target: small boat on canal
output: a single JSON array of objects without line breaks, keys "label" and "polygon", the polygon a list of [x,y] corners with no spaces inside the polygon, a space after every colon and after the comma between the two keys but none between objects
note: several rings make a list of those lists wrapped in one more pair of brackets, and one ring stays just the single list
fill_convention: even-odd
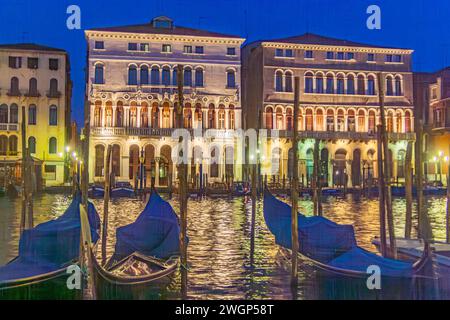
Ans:
[{"label": "small boat on canal", "polygon": [[[374,265],[379,266],[382,280],[403,279],[407,281],[417,277],[427,277],[426,269],[432,262],[429,252],[425,252],[414,262],[396,260],[383,257],[359,247],[356,241],[353,226],[349,225],[341,225],[323,217],[318,216],[308,217],[298,213],[298,230],[299,252],[300,261],[306,261],[312,264],[317,268],[332,275],[347,278],[359,278],[364,280],[364,287],[369,274],[368,267]],[[275,241],[282,249],[286,257],[291,257],[291,206],[279,200],[265,189],[264,198],[264,218],[269,229],[275,237]]]},{"label": "small boat on canal", "polygon": [[90,252],[93,263],[95,289],[97,299],[147,299],[158,298],[157,292],[169,284],[179,265],[179,237],[180,229],[177,216],[170,204],[161,198],[156,191],[152,191],[148,202],[143,211],[133,223],[117,229],[115,251],[104,267],[99,263],[92,247]]},{"label": "small boat on canal", "polygon": [[[31,229],[23,231],[20,239],[18,256],[8,263],[0,268],[0,299],[77,299],[82,297],[82,290],[78,289],[68,290],[67,279],[71,275],[67,273],[67,266],[77,264],[79,256],[81,224],[79,207],[81,202],[80,194],[74,196],[73,200],[63,215],[54,220],[42,223]],[[100,219],[93,205],[89,202],[88,213],[88,218],[91,226],[90,231],[93,246],[99,238],[97,231],[100,226]]]},{"label": "small boat on canal", "polygon": [[[136,196],[136,192],[128,182],[117,182],[116,186],[110,190],[110,197],[113,198],[132,198]],[[99,198],[103,198],[104,196],[105,191],[103,186],[99,185],[93,185],[88,189],[88,193],[89,197],[94,199]]]}]

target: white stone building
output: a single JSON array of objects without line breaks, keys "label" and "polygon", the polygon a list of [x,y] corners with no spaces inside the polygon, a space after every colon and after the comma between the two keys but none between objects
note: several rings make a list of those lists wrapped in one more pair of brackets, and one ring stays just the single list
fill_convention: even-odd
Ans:
[{"label": "white stone building", "polygon": [[[189,182],[195,182],[200,172],[208,175],[208,181],[223,181],[231,177],[236,180],[241,178],[241,168],[235,165],[233,130],[241,127],[240,48],[245,39],[234,36],[177,26],[168,17],[158,17],[145,24],[128,26],[92,29],[85,32],[88,45],[88,97],[91,108],[90,172],[91,182],[103,180],[105,151],[108,144],[113,146],[112,169],[118,180],[135,180],[140,161],[144,162],[147,188],[150,184],[150,177],[154,177],[156,186],[167,186],[170,176],[174,177],[176,167],[173,163],[171,153],[176,143],[170,138],[176,126],[175,115],[177,96],[176,67],[182,63],[184,70],[184,127],[191,130],[200,128],[202,132],[210,128],[219,129],[221,133],[214,138],[192,139],[193,146],[189,152]],[[219,157],[230,159],[227,163],[211,164],[209,159]]]}]

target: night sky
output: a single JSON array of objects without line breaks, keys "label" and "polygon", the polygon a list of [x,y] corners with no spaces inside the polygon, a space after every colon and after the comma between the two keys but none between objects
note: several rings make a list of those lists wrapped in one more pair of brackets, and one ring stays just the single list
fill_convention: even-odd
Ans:
[{"label": "night sky", "polygon": [[[75,120],[81,125],[84,94],[84,72],[86,49],[84,30],[88,28],[146,23],[156,16],[166,15],[172,18],[177,25],[239,35],[250,41],[297,35],[309,32],[360,42],[415,49],[413,66],[415,71],[434,71],[450,65],[450,1],[445,0],[278,0],[92,0],[0,0],[0,43],[32,42],[65,49],[70,55],[74,85],[72,113]],[[382,13],[382,30],[370,30],[366,27],[367,7],[373,4],[380,5]],[[81,9],[81,30],[70,30],[66,28],[67,6],[77,4]]]}]

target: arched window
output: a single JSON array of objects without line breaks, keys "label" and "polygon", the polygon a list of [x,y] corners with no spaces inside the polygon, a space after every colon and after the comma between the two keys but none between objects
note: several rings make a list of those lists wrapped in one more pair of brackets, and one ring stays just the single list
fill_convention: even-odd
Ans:
[{"label": "arched window", "polygon": [[345,93],[344,80],[344,76],[341,74],[340,73],[337,77],[337,94],[343,94]]},{"label": "arched window", "polygon": [[101,64],[97,64],[95,67],[94,84],[104,84],[104,66]]},{"label": "arched window", "polygon": [[298,119],[297,117],[298,125],[297,123],[298,127],[299,132],[300,131],[304,130],[303,125],[303,118],[302,111],[300,108],[298,111]]},{"label": "arched window", "polygon": [[389,111],[387,115],[387,119],[386,130],[389,132],[393,132],[393,125],[394,127],[393,118],[393,111]]},{"label": "arched window", "polygon": [[371,110],[369,111],[368,132],[370,133],[374,133],[376,129],[376,118],[375,111]]},{"label": "arched window", "polygon": [[286,72],[285,77],[285,91],[288,92],[293,92],[293,82],[292,84],[293,77],[291,72]]},{"label": "arched window", "polygon": [[30,78],[29,83],[29,91],[28,95],[33,97],[38,96],[37,81],[37,79],[35,78]]},{"label": "arched window", "polygon": [[52,97],[54,97],[58,95],[58,83],[57,79],[54,79],[54,78],[50,80],[49,95]]},{"label": "arched window", "polygon": [[151,69],[151,84],[154,85],[159,85],[160,83],[160,75],[159,68],[157,66],[153,66]]},{"label": "arched window", "polygon": [[51,137],[49,140],[49,154],[56,154],[57,152],[57,139],[55,137]]},{"label": "arched window", "polygon": [[358,75],[357,78],[357,82],[358,86],[357,91],[358,95],[364,95],[366,94],[365,83],[365,79],[363,75]]},{"label": "arched window", "polygon": [[28,109],[28,124],[31,125],[36,125],[37,119],[36,106],[35,104],[31,104]]},{"label": "arched window", "polygon": [[273,108],[271,107],[267,107],[266,110],[266,124],[265,128],[268,129],[273,129]]},{"label": "arched window", "polygon": [[188,103],[186,103],[183,109],[184,115],[184,128],[191,128],[192,126],[192,116],[191,105]]},{"label": "arched window", "polygon": [[358,131],[361,132],[365,132],[365,114],[363,110],[359,110],[358,113]]},{"label": "arched window", "polygon": [[149,83],[149,71],[148,66],[144,65],[140,67],[140,81],[141,85],[148,85]]},{"label": "arched window", "polygon": [[387,76],[386,79],[386,95],[388,96],[392,96],[394,93],[393,84],[393,80],[392,76]]},{"label": "arched window", "polygon": [[402,90],[402,81],[400,76],[396,76],[395,79],[395,95],[397,96],[401,96],[403,95]]},{"label": "arched window", "polygon": [[123,127],[124,121],[124,112],[123,103],[120,101],[117,102],[116,113],[116,126],[119,127]]},{"label": "arched window", "polygon": [[58,123],[58,117],[57,106],[53,105],[52,104],[49,108],[49,125],[56,126]]},{"label": "arched window", "polygon": [[8,123],[9,117],[9,110],[7,105],[6,104],[2,104],[1,106],[0,104],[0,123]]},{"label": "arched window", "polygon": [[354,132],[356,130],[355,119],[355,111],[353,110],[348,110],[347,119],[347,125],[348,131]]},{"label": "arched window", "polygon": [[14,123],[14,124],[18,123],[18,105],[14,103],[10,106],[10,123]]},{"label": "arched window", "polygon": [[345,127],[344,112],[342,109],[339,109],[337,113],[337,131],[345,131]]},{"label": "arched window", "polygon": [[208,115],[208,128],[215,128],[215,108],[214,104],[210,104],[209,106]]},{"label": "arched window", "polygon": [[291,108],[287,108],[286,111],[286,130],[292,130],[293,128],[293,117],[292,110]]},{"label": "arched window", "polygon": [[231,104],[229,107],[230,108],[229,113],[229,129],[235,129],[235,113],[234,108]]},{"label": "arched window", "polygon": [[120,172],[120,146],[116,144],[115,143],[112,147],[111,157],[112,159],[112,171],[116,177],[119,177],[121,175]]},{"label": "arched window", "polygon": [[143,102],[141,105],[140,118],[141,116],[140,123],[141,127],[147,128],[148,126],[148,106],[146,102]]},{"label": "arched window", "polygon": [[177,86],[177,70],[178,69],[174,68],[172,78],[172,84],[173,86]]},{"label": "arched window", "polygon": [[335,129],[334,113],[333,109],[328,109],[327,112],[327,131],[334,131]]},{"label": "arched window", "polygon": [[128,73],[128,85],[137,85],[137,70],[136,66],[132,65],[133,66],[129,66]]},{"label": "arched window", "polygon": [[313,74],[309,72],[308,71],[305,75],[305,93],[313,93]]},{"label": "arched window", "polygon": [[306,112],[306,131],[313,131],[313,111],[311,109],[307,109]]},{"label": "arched window", "polygon": [[[162,112],[162,127],[165,128],[170,128],[170,109],[168,101],[163,103]],[[175,115],[175,112],[174,113]]]},{"label": "arched window", "polygon": [[129,113],[130,117],[129,120],[129,127],[137,127],[137,107],[136,102],[132,102],[130,106]]},{"label": "arched window", "polygon": [[18,153],[18,137],[14,135],[13,135],[9,137],[9,155],[14,156],[16,156]]},{"label": "arched window", "polygon": [[234,88],[236,87],[235,72],[232,70],[228,70],[227,73],[227,88]]},{"label": "arched window", "polygon": [[105,159],[104,155],[105,151],[105,147],[102,145],[96,145],[95,148],[95,177],[103,177],[104,175],[104,167]]},{"label": "arched window", "polygon": [[319,108],[316,112],[316,126],[315,130],[318,131],[323,131],[324,129],[323,125],[324,123],[323,111],[320,109]]},{"label": "arched window", "polygon": [[276,110],[276,129],[281,130],[283,130],[283,112],[281,107],[278,107]]},{"label": "arched window", "polygon": [[[154,128],[159,128],[159,106],[157,102],[154,102],[151,109],[151,117],[152,121],[151,126]],[[175,115],[175,112],[174,113]]]},{"label": "arched window", "polygon": [[220,154],[219,149],[218,147],[213,147],[211,151],[210,164],[210,176],[211,178],[215,178],[219,177],[219,158]]},{"label": "arched window", "polygon": [[201,68],[197,68],[195,71],[195,86],[198,87],[203,87],[203,70]]},{"label": "arched window", "polygon": [[407,110],[405,113],[405,132],[412,132],[412,128],[411,124],[412,124],[411,118],[411,114],[410,111]]},{"label": "arched window", "polygon": [[203,118],[203,114],[202,107],[200,103],[197,103],[195,107],[194,116],[195,129],[196,128],[202,128],[204,127]]},{"label": "arched window", "polygon": [[192,85],[192,69],[189,67],[188,67],[184,69],[184,86],[189,87],[193,86]]},{"label": "arched window", "polygon": [[324,87],[323,76],[322,74],[318,74],[317,76],[316,74],[316,92],[319,93],[324,93]]},{"label": "arched window", "polygon": [[94,126],[97,127],[101,127],[102,125],[102,103],[101,101],[97,101],[95,102],[94,113]]},{"label": "arched window", "polygon": [[374,76],[370,75],[368,77],[368,87],[367,94],[370,95],[374,95],[376,94],[375,89],[375,80]]},{"label": "arched window", "polygon": [[347,94],[355,94],[355,85],[354,76],[350,74],[350,75],[347,76]]},{"label": "arched window", "polygon": [[396,132],[403,132],[402,119],[402,113],[399,111],[397,111],[396,116]]},{"label": "arched window", "polygon": [[283,75],[281,71],[277,71],[275,75],[275,91],[280,92],[284,91],[283,90]]},{"label": "arched window", "polygon": [[330,74],[331,75],[327,75],[326,92],[328,94],[333,94],[334,92],[334,76]]},{"label": "arched window", "polygon": [[0,138],[0,155],[5,156],[7,155],[8,147],[8,137],[5,135],[1,135]]},{"label": "arched window", "polygon": [[162,72],[162,84],[168,86],[170,85],[170,71],[169,67],[163,67]]},{"label": "arched window", "polygon": [[10,94],[13,95],[18,95],[20,94],[19,87],[19,79],[17,77],[13,77],[11,78],[10,89]]},{"label": "arched window", "polygon": [[105,126],[108,127],[112,127],[113,125],[113,114],[112,103],[113,102],[110,101],[106,102],[105,113]]},{"label": "arched window", "polygon": [[31,154],[35,154],[36,152],[36,138],[32,136],[31,135],[28,139],[28,143],[29,153]]},{"label": "arched window", "polygon": [[218,129],[225,129],[225,113],[224,106],[222,105],[219,106],[218,117]]}]

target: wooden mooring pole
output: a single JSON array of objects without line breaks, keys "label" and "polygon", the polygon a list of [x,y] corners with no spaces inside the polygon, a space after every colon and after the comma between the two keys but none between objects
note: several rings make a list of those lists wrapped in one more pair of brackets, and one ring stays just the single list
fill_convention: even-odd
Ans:
[{"label": "wooden mooring pole", "polygon": [[[179,154],[182,160],[178,167],[179,192],[180,210],[180,235],[181,267],[181,285],[182,297],[186,299],[187,293],[187,273],[188,269],[187,260],[187,165],[184,161],[184,154]],[[177,68],[178,102],[176,113],[177,115],[177,128],[184,128],[183,113],[183,105],[184,101],[183,94],[183,65],[179,64]],[[179,139],[179,147],[184,143],[182,136]],[[183,150],[183,152],[187,152],[187,150]]]},{"label": "wooden mooring pole", "polygon": [[449,150],[447,162],[448,166],[447,167],[447,197],[446,216],[446,242],[449,243],[450,243],[450,147],[449,145]]},{"label": "wooden mooring pole", "polygon": [[381,129],[381,125],[377,125],[377,161],[378,179],[379,201],[379,213],[380,235],[380,252],[384,258],[387,254],[386,228],[385,197],[385,186],[383,170],[383,161],[382,146]]},{"label": "wooden mooring pole", "polygon": [[384,83],[382,73],[378,73],[378,78],[379,100],[380,105],[381,135],[384,157],[383,156],[384,161],[383,162],[385,186],[385,198],[386,216],[387,224],[389,232],[389,240],[390,256],[395,260],[397,256],[397,249],[395,237],[395,229],[392,208],[391,187],[390,189],[391,177],[391,162],[388,143],[388,136],[386,130],[386,122],[384,106]]},{"label": "wooden mooring pole", "polygon": [[412,142],[408,142],[405,160],[405,189],[406,205],[405,228],[405,239],[411,239],[412,223],[412,199],[413,201],[412,192],[412,181],[413,177],[412,166],[412,152],[413,146]]},{"label": "wooden mooring pole", "polygon": [[107,244],[108,222],[108,215],[110,195],[111,186],[110,185],[110,169],[112,146],[108,144],[104,169],[105,167],[104,174],[105,178],[104,193],[104,201],[103,216],[102,239],[102,265],[104,266],[106,263],[106,250]]},{"label": "wooden mooring pole", "polygon": [[294,83],[294,110],[293,115],[294,119],[293,132],[293,150],[294,154],[293,165],[293,171],[291,189],[291,196],[292,206],[291,217],[292,255],[291,260],[292,264],[291,269],[291,286],[296,289],[298,282],[298,252],[299,248],[298,239],[298,116],[300,89],[300,78],[295,76]]}]

